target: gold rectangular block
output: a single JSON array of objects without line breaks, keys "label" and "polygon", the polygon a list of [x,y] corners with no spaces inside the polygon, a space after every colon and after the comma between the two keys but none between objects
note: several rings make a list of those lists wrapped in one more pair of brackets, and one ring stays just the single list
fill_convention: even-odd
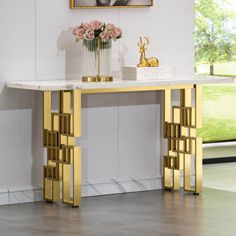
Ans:
[{"label": "gold rectangular block", "polygon": [[197,138],[196,143],[196,147],[195,164],[195,193],[201,193],[202,191],[202,160],[202,140],[201,138]]},{"label": "gold rectangular block", "polygon": [[73,125],[73,133],[75,137],[80,137],[81,135],[81,109],[82,111],[81,102],[81,91],[79,90],[74,90],[73,93],[73,120],[74,118]]},{"label": "gold rectangular block", "polygon": [[44,185],[44,189],[43,187],[44,191],[43,192],[45,202],[46,201],[53,201],[52,185],[52,180],[50,180],[46,178],[45,177],[43,181]]},{"label": "gold rectangular block", "polygon": [[53,131],[55,131],[59,132],[60,130],[60,123],[59,118],[60,120],[59,115],[59,113],[52,113],[52,127]]},{"label": "gold rectangular block", "polygon": [[44,130],[44,135],[43,133],[44,138],[43,143],[44,141],[44,147],[52,147],[59,148],[60,144],[60,137],[59,132],[55,131]]},{"label": "gold rectangular block", "polygon": [[52,104],[51,92],[45,91],[43,94],[43,125],[44,129],[49,130],[51,130],[52,126],[51,125],[51,109],[52,111],[51,105],[52,107],[51,102]]},{"label": "gold rectangular block", "polygon": [[180,157],[178,156],[164,156],[164,166],[170,169],[177,170],[181,169],[180,168]]},{"label": "gold rectangular block", "polygon": [[184,190],[186,191],[190,191],[192,190],[191,185],[191,159],[192,159],[191,155],[186,155],[185,153],[184,158]]},{"label": "gold rectangular block", "polygon": [[54,166],[44,166],[44,178],[50,179],[51,180],[55,180],[59,181],[59,168],[58,164]]},{"label": "gold rectangular block", "polygon": [[74,148],[76,147],[70,146],[63,146],[62,149],[62,158],[63,164],[69,164],[73,163],[74,153]]},{"label": "gold rectangular block", "polygon": [[73,136],[60,135],[61,145],[64,146],[75,146],[76,138]]},{"label": "gold rectangular block", "polygon": [[181,125],[177,123],[171,123],[165,122],[165,130],[164,137],[167,138],[181,138],[182,134],[181,133]]},{"label": "gold rectangular block", "polygon": [[81,148],[77,147],[74,148],[73,169],[73,206],[79,206],[81,202],[82,178],[82,169],[81,152]]},{"label": "gold rectangular block", "polygon": [[71,123],[70,123],[71,121],[70,114],[62,114],[64,115],[60,115],[60,133],[64,135],[71,135]]},{"label": "gold rectangular block", "polygon": [[62,199],[63,203],[70,204],[72,204],[73,203],[71,197],[70,185],[71,181],[71,166],[68,164],[63,164],[62,169]]},{"label": "gold rectangular block", "polygon": [[60,162],[60,148],[51,147],[47,147],[47,157],[49,161],[56,162]]}]

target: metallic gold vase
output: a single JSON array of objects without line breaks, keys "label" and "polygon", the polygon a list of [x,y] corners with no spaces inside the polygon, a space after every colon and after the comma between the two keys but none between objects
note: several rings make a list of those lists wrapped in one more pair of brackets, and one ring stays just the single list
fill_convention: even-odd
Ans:
[{"label": "metallic gold vase", "polygon": [[95,39],[93,40],[85,40],[83,44],[84,52],[84,74],[85,74],[82,78],[83,83],[84,82],[109,82],[113,81],[113,77],[111,76],[110,75],[110,67],[111,53],[112,41],[110,40],[105,42],[100,40],[101,39]]}]

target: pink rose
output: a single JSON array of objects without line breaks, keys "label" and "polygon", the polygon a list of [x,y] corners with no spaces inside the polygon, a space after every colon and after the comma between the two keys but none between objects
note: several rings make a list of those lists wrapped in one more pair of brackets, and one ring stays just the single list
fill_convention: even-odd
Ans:
[{"label": "pink rose", "polygon": [[122,37],[122,32],[120,28],[116,27],[112,24],[107,24],[105,30],[109,32],[110,38],[114,39],[114,40]]},{"label": "pink rose", "polygon": [[99,38],[104,41],[107,41],[111,39],[115,40],[120,38],[122,37],[122,33],[121,29],[110,23],[106,24],[100,21],[95,20],[87,23],[81,23],[81,25],[76,27],[73,29],[73,33],[76,37],[76,41],[79,40],[94,40],[95,38]]},{"label": "pink rose", "polygon": [[77,32],[79,28],[80,27],[76,27],[72,29],[74,30],[72,31],[75,36],[77,35]]},{"label": "pink rose", "polygon": [[82,28],[86,30],[89,28],[89,27],[88,23],[81,23],[80,28]]},{"label": "pink rose", "polygon": [[122,37],[122,33],[121,29],[116,27],[115,30],[115,35],[116,39],[118,39]]},{"label": "pink rose", "polygon": [[89,28],[94,30],[98,30],[102,28],[103,24],[102,22],[98,21],[94,20],[96,21],[91,21],[89,24]]},{"label": "pink rose", "polygon": [[115,38],[116,36],[116,34],[114,30],[108,30],[110,31],[106,31],[109,33],[110,37],[111,38]]},{"label": "pink rose", "polygon": [[73,29],[73,33],[76,37],[78,39],[83,39],[84,33],[85,33],[85,29],[78,27],[77,27]]},{"label": "pink rose", "polygon": [[100,36],[101,40],[104,41],[108,41],[110,38],[110,32],[106,31],[105,31],[101,33]]},{"label": "pink rose", "polygon": [[89,29],[87,29],[84,35],[84,39],[87,40],[94,40],[95,37],[94,32],[93,30]]},{"label": "pink rose", "polygon": [[106,26],[106,30],[110,31],[114,30],[115,27],[114,24],[108,23]]}]

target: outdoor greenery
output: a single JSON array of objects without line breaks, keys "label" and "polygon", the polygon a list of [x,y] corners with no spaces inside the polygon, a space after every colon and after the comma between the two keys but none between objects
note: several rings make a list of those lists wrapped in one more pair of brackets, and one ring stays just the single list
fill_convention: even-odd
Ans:
[{"label": "outdoor greenery", "polygon": [[195,31],[196,47],[196,64],[209,64],[210,68],[210,75],[214,75],[214,63],[224,61],[229,61],[235,59],[236,53],[236,15],[235,11],[232,11],[230,7],[229,1],[225,0],[196,0],[196,6],[195,4],[196,14],[196,27]]},{"label": "outdoor greenery", "polygon": [[[236,12],[229,3],[236,0],[196,0],[196,27],[195,31],[196,49],[196,63],[195,67],[197,73],[202,74],[225,76],[236,76]],[[203,142],[210,142],[232,140],[236,140],[236,85],[229,84],[231,85],[207,85],[203,86],[203,110],[204,108],[203,128],[199,131],[199,135],[203,137]]]},{"label": "outdoor greenery", "polygon": [[236,103],[234,102],[236,99],[236,85],[228,85],[226,84],[221,86],[217,85],[203,85],[203,112],[204,116],[203,121],[203,129],[199,130],[199,134],[203,139],[204,142],[211,142],[232,140],[236,140]]},{"label": "outdoor greenery", "polygon": [[204,142],[204,143],[213,142],[224,141],[228,141],[235,140],[236,138],[236,123],[235,119],[225,119],[209,118],[205,118],[203,119],[204,125],[205,128],[204,128],[199,131],[199,136],[203,138]]},{"label": "outdoor greenery", "polygon": [[[236,76],[236,61],[232,61],[230,62],[216,62],[214,65],[214,75],[223,76]],[[210,69],[209,64],[201,64],[196,66],[196,71],[198,74],[202,74],[209,75],[210,73]]]}]

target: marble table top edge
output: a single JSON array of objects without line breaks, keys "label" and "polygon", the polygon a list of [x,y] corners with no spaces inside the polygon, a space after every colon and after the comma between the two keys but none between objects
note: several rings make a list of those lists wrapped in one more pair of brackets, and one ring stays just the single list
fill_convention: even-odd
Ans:
[{"label": "marble table top edge", "polygon": [[187,75],[179,75],[177,76],[173,76],[162,78],[164,77],[158,79],[145,81],[127,80],[119,80],[111,82],[99,83],[91,83],[81,82],[81,80],[64,80],[30,81],[19,81],[7,82],[6,85],[8,88],[23,89],[27,90],[44,91],[57,91],[61,90],[88,89],[102,89],[123,88],[149,86],[162,86],[183,85],[206,84],[229,83],[234,83],[234,77],[225,77],[209,76]]}]

